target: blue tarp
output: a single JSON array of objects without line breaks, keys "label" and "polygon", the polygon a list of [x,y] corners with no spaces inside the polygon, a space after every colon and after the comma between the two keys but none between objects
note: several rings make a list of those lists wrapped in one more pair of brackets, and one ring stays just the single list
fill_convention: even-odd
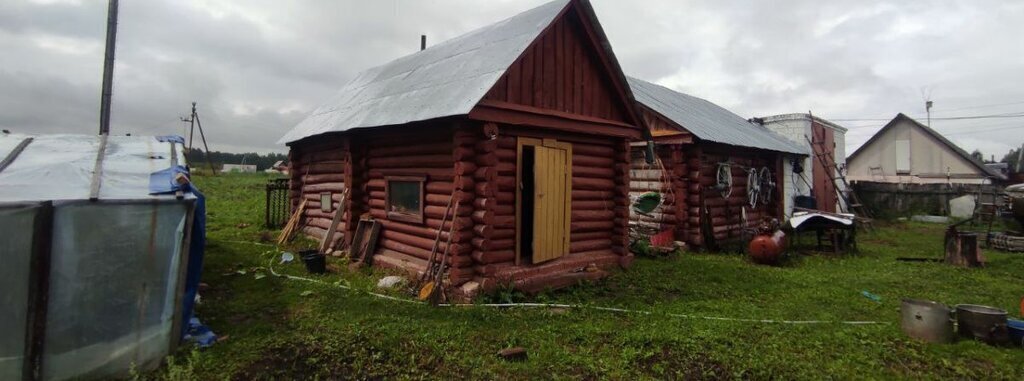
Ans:
[{"label": "blue tarp", "polygon": [[[190,174],[184,166],[178,165],[160,171],[154,172],[150,174],[149,189],[150,194],[162,194],[175,192],[179,190],[184,190],[183,187],[174,180],[176,175],[180,173],[186,175]],[[200,195],[196,191],[197,196]]]},{"label": "blue tarp", "polygon": [[[185,291],[183,299],[182,314],[182,322],[191,322],[193,315],[195,300],[199,286],[203,264],[205,241],[205,219],[206,215],[205,204],[205,197],[195,186],[189,186],[189,189],[196,198],[189,250],[188,253],[189,257],[185,283]],[[191,324],[183,324],[181,334],[183,339],[188,332]]]},{"label": "blue tarp", "polygon": [[185,142],[184,137],[176,135],[167,135],[163,136],[156,136],[155,138],[160,142],[171,142],[180,144],[184,144]]}]

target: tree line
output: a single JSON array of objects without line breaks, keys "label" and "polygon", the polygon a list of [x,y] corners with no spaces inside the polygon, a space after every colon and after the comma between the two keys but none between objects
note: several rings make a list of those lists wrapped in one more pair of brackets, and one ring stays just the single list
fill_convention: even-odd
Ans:
[{"label": "tree line", "polygon": [[[235,153],[214,151],[210,151],[208,156],[215,169],[220,169],[225,164],[255,164],[258,172],[269,168],[278,161],[287,161],[287,154],[275,153],[261,154],[253,152],[243,153]],[[207,155],[203,150],[195,148],[190,152],[186,153],[186,157],[191,167],[206,167]]]}]

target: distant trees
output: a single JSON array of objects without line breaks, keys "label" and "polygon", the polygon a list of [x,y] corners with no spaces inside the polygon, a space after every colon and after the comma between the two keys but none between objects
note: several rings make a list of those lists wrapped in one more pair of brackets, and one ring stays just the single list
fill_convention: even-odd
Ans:
[{"label": "distant trees", "polygon": [[980,150],[976,149],[974,151],[970,153],[970,156],[974,159],[978,161],[983,163],[985,162],[983,153]]},{"label": "distant trees", "polygon": [[1016,149],[1011,149],[1010,152],[1003,156],[1001,162],[1008,163],[1009,167],[1009,171],[1012,173],[1016,173],[1017,171],[1016,165],[1020,159],[1021,151],[1022,153],[1021,147]]},{"label": "distant trees", "polygon": [[[214,151],[210,151],[209,157],[215,168],[221,168],[223,164],[255,164],[258,171],[262,171],[271,167],[275,162],[287,160],[287,155],[279,153],[260,154],[255,152],[243,153],[233,153]],[[206,153],[200,149],[194,149],[185,155],[191,167],[206,167]]]}]

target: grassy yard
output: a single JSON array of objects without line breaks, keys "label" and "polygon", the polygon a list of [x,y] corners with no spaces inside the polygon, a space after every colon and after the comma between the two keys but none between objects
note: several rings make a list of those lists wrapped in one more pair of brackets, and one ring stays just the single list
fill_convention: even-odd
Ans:
[{"label": "grassy yard", "polygon": [[[1024,256],[986,251],[990,266],[983,269],[958,269],[939,263],[897,263],[897,256],[940,256],[943,226],[907,223],[885,225],[872,234],[860,236],[861,254],[842,257],[802,256],[781,267],[758,266],[735,254],[684,254],[666,258],[639,258],[633,267],[597,284],[582,285],[533,297],[529,301],[571,303],[642,310],[651,314],[618,313],[588,309],[497,309],[481,307],[445,309],[381,299],[365,294],[382,274],[377,272],[337,273],[321,276],[322,285],[269,276],[267,267],[280,252],[275,246],[253,244],[261,239],[263,184],[267,178],[259,174],[196,178],[197,183],[208,196],[209,239],[203,280],[209,285],[198,309],[200,318],[227,339],[204,351],[181,350],[166,367],[143,377],[175,379],[725,379],[892,379],[1024,379],[1024,349],[995,348],[965,340],[952,345],[929,345],[910,340],[900,333],[898,322],[900,298],[925,298],[950,304],[971,303],[999,306],[1015,315],[1024,292]],[[860,326],[836,324],[804,325],[750,323],[676,317],[669,314],[766,319],[815,320],[878,320],[889,324]],[[521,362],[506,362],[494,354],[509,346],[525,346],[530,358]],[[275,271],[303,275],[302,263],[274,264]],[[489,299],[525,301],[523,296],[506,291]],[[882,296],[880,304],[861,295],[863,290]],[[335,284],[352,286],[353,290],[339,289]]]}]

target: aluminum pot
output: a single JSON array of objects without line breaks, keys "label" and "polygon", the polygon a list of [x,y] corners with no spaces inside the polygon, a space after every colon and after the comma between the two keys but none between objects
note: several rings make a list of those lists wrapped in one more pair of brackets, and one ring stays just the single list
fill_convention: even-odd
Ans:
[{"label": "aluminum pot", "polygon": [[913,338],[932,343],[950,343],[955,340],[954,327],[951,308],[941,303],[925,300],[909,299],[903,299],[901,306],[901,327],[904,333]]},{"label": "aluminum pot", "polygon": [[979,305],[962,304],[956,306],[957,315],[958,331],[960,336],[966,338],[971,338],[995,345],[1001,345],[1009,342],[1009,335],[1007,327],[1007,312],[1001,309]]}]

